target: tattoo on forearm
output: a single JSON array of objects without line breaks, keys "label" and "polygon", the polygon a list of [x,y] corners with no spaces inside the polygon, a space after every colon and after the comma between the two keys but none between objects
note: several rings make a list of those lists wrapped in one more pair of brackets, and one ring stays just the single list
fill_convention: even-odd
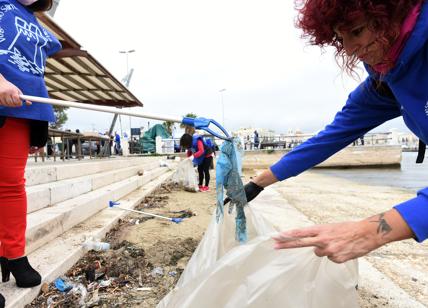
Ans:
[{"label": "tattoo on forearm", "polygon": [[385,215],[386,214],[382,213],[378,215],[378,220],[371,221],[377,223],[378,223],[377,232],[377,234],[382,234],[380,235],[384,236],[393,230],[392,229],[392,228],[388,223],[384,217]]}]

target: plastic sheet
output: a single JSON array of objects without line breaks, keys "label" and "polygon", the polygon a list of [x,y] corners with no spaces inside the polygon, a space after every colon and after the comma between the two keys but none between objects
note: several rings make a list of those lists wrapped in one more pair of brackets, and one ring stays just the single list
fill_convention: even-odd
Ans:
[{"label": "plastic sheet", "polygon": [[358,279],[357,261],[351,261],[344,264],[337,264],[330,261],[326,258],[320,258],[314,255],[312,248],[305,248],[286,250],[274,250],[271,235],[277,232],[271,223],[265,219],[261,213],[246,206],[248,242],[240,244],[234,240],[233,235],[235,225],[233,216],[229,213],[224,213],[224,219],[217,224],[215,214],[206,232],[174,289],[158,304],[157,308],[176,307],[184,308],[189,307],[222,308],[250,307],[283,308],[292,307],[307,308],[358,307],[357,294],[355,287]]},{"label": "plastic sheet", "polygon": [[198,190],[198,182],[196,173],[191,160],[189,159],[185,159],[184,161],[180,162],[177,168],[177,170],[174,174],[172,178],[172,181],[182,186],[185,190],[193,192],[197,192]]}]

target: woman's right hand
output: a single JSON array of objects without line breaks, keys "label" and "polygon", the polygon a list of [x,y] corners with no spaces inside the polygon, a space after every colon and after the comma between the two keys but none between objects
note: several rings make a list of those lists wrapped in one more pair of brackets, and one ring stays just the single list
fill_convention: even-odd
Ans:
[{"label": "woman's right hand", "polygon": [[22,101],[19,96],[23,94],[22,93],[20,89],[0,75],[0,106],[13,107],[18,107],[22,106]]},{"label": "woman's right hand", "polygon": [[[244,189],[247,201],[248,202],[252,201],[254,198],[258,196],[261,191],[263,191],[264,188],[258,185],[251,181],[244,185]],[[224,201],[224,205],[225,205],[232,200],[229,197],[228,196]]]}]

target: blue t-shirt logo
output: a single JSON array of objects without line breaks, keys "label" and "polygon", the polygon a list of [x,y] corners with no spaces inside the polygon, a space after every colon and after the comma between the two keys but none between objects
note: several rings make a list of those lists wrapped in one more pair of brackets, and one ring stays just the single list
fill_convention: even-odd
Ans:
[{"label": "blue t-shirt logo", "polygon": [[[15,0],[0,0],[0,71],[4,78],[20,89],[24,94],[29,95],[43,97],[47,97],[48,95],[44,79],[44,75],[47,57],[55,53],[61,49],[61,45],[56,37],[41,26],[32,12]],[[54,121],[55,119],[51,106],[36,103],[30,106],[24,106],[17,108],[12,108],[6,107],[0,108],[0,116],[4,116],[49,121]]]}]

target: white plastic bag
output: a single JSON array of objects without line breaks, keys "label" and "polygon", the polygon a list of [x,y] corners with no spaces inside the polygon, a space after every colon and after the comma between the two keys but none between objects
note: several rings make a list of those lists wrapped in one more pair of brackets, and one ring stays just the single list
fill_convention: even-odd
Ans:
[{"label": "white plastic bag", "polygon": [[344,264],[337,264],[330,261],[326,258],[320,258],[314,255],[312,248],[306,248],[274,251],[271,235],[279,231],[257,211],[246,208],[248,235],[249,241],[243,245],[236,242],[234,238],[234,214],[230,215],[226,210],[223,222],[217,224],[214,216],[202,240],[188,264],[175,288],[158,304],[157,308],[176,307],[185,308],[190,307],[219,308],[223,307],[232,308],[256,307],[265,308],[285,308],[289,307],[308,308],[358,307],[356,287],[358,277],[357,261],[351,261]]},{"label": "white plastic bag", "polygon": [[196,173],[192,162],[190,159],[186,159],[179,163],[179,164],[176,171],[173,176],[172,179],[173,182],[178,184],[182,186],[185,190],[193,192],[197,192],[198,190],[198,182]]}]

